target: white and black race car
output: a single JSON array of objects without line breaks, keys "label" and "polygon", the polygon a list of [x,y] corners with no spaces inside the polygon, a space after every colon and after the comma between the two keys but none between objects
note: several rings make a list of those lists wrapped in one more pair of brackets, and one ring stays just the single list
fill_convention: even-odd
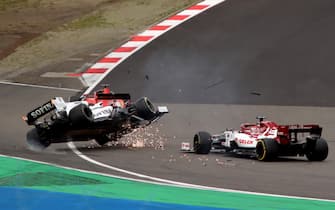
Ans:
[{"label": "white and black race car", "polygon": [[27,133],[28,145],[32,145],[34,149],[43,149],[47,147],[52,143],[59,143],[71,141],[87,141],[93,139],[99,144],[103,145],[110,141],[116,141],[122,136],[131,132],[135,129],[141,127],[146,126],[155,121],[168,112],[167,106],[161,106],[155,107],[147,97],[143,97],[132,104],[129,94],[118,94],[112,93],[108,87],[103,88],[105,89],[95,92],[93,96],[84,96],[80,98],[71,98],[68,103],[61,97],[56,97],[33,110],[23,117],[27,124],[35,127]]}]

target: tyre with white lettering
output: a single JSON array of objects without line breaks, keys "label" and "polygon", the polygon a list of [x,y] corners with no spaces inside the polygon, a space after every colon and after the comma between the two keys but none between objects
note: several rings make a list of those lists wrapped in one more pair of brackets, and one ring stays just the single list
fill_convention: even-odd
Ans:
[{"label": "tyre with white lettering", "polygon": [[150,100],[146,97],[143,97],[141,98],[135,102],[136,112],[138,116],[146,120],[153,120],[156,116],[157,111],[155,107]]},{"label": "tyre with white lettering", "polygon": [[273,139],[261,139],[257,142],[256,147],[256,158],[261,161],[269,161],[274,159],[277,157],[278,153],[279,146],[277,142]]},{"label": "tyre with white lettering", "polygon": [[207,154],[210,152],[212,145],[211,134],[210,134],[207,132],[201,131],[196,134],[195,135],[193,141],[193,149],[195,153],[200,154]]},{"label": "tyre with white lettering", "polygon": [[73,108],[69,113],[69,117],[70,121],[73,126],[85,126],[93,122],[93,115],[91,109],[85,104],[79,104],[79,105]]},{"label": "tyre with white lettering", "polygon": [[44,135],[43,137],[43,131],[39,131],[37,128],[33,128],[27,132],[26,138],[27,140],[28,146],[31,150],[38,151],[44,150],[44,149],[48,147],[51,143]]}]

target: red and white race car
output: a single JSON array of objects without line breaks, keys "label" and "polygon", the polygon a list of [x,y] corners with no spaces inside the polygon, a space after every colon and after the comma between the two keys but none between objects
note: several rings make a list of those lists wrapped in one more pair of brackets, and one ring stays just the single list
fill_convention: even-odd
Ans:
[{"label": "red and white race car", "polygon": [[27,134],[28,145],[33,149],[43,149],[53,143],[58,143],[70,141],[87,141],[93,139],[101,146],[110,141],[116,141],[122,136],[131,132],[138,127],[146,126],[157,120],[168,111],[167,106],[154,106],[147,97],[143,97],[132,103],[129,94],[120,94],[112,93],[107,86],[101,90],[97,91],[92,95],[88,95],[80,97],[75,96],[71,97],[68,103],[61,97],[56,97],[31,111],[23,118],[28,124],[34,126]]},{"label": "red and white race car", "polygon": [[230,129],[218,134],[212,135],[207,132],[202,131],[195,134],[193,141],[193,149],[189,143],[183,141],[181,149],[184,151],[193,151],[198,154],[207,154],[211,151],[220,151],[233,153],[243,155],[255,156],[257,159],[262,161],[271,160],[279,156],[306,156],[309,161],[322,161],[326,159],[328,155],[328,143],[321,137],[322,129],[319,125],[279,125],[271,121],[265,121],[263,117],[256,117],[259,121],[256,123],[243,123],[238,131]]}]

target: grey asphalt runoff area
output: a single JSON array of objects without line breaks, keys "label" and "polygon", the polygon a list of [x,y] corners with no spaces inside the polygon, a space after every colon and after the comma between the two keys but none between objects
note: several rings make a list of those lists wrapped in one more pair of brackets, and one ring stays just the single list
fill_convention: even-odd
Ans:
[{"label": "grey asphalt runoff area", "polygon": [[[335,159],[333,152],[335,148],[335,120],[333,70],[335,62],[333,58],[335,47],[333,22],[335,21],[335,1],[318,1],[278,1],[258,0],[252,1],[228,0],[170,31],[139,51],[116,68],[101,83],[110,83],[114,92],[130,92],[134,99],[146,95],[155,103],[168,105],[171,113],[165,116],[146,133],[137,135],[150,135],[154,133],[152,141],[163,140],[165,146],[157,148],[92,147],[90,142],[76,144],[81,152],[94,159],[110,165],[156,177],[196,184],[259,192],[330,199],[335,199],[334,185]],[[274,162],[259,162],[253,159],[220,154],[200,155],[179,152],[180,142],[190,141],[196,131],[207,130],[213,133],[229,128],[238,128],[240,122],[254,122],[256,115],[265,115],[269,119],[283,124],[300,123],[318,123],[324,127],[324,137],[328,140],[330,152],[327,160],[323,162],[310,162],[303,158],[281,158]],[[1,99],[1,140],[2,145],[0,153],[7,153],[70,165],[76,167],[111,173],[115,172],[85,162],[72,154],[65,144],[54,145],[50,148],[54,153],[34,153],[26,150],[23,145],[24,132],[28,129],[16,119],[31,108],[57,92],[18,87],[1,86],[0,93]],[[59,94],[71,94],[66,91]]]}]

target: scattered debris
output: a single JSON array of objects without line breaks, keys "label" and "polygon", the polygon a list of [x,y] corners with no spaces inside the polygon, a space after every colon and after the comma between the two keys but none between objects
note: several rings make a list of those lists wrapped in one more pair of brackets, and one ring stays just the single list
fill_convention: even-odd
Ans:
[{"label": "scattered debris", "polygon": [[134,147],[138,148],[149,147],[153,148],[156,150],[164,150],[165,148],[165,143],[167,140],[167,138],[161,135],[160,132],[159,128],[156,126],[151,125],[147,127],[134,130],[135,131],[131,133],[126,135],[118,141],[119,143],[128,147]]},{"label": "scattered debris", "polygon": [[260,96],[263,95],[259,92],[253,91],[249,93],[252,95]]}]

